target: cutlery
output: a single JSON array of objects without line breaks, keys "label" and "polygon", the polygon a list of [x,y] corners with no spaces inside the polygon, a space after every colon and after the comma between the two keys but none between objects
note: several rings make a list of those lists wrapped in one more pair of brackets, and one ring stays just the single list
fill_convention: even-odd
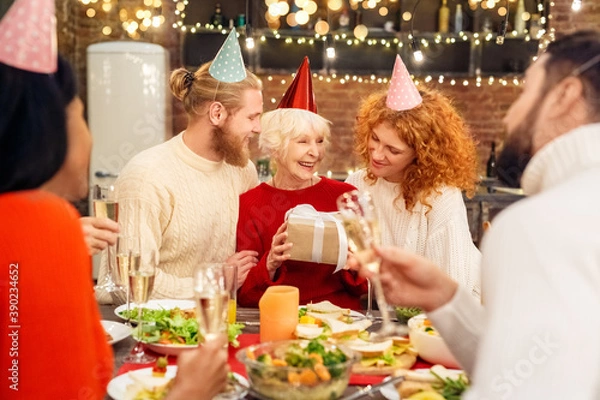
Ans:
[{"label": "cutlery", "polygon": [[355,400],[372,394],[377,392],[383,387],[389,385],[394,385],[403,381],[405,376],[396,376],[398,377],[393,377],[378,384],[372,385],[368,385],[361,389],[351,394],[340,399],[341,400]]}]

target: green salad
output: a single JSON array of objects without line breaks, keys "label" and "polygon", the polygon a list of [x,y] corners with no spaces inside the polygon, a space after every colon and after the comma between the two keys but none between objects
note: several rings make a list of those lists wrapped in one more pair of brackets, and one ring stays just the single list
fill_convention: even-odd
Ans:
[{"label": "green salad", "polygon": [[[195,314],[195,310],[183,310],[177,307],[173,309],[153,309],[143,308],[141,318],[144,322],[141,338],[138,331],[134,332],[134,336],[138,339],[146,343],[154,343],[166,345],[196,345],[204,340],[198,330],[198,323]],[[235,347],[239,347],[239,342],[237,338],[245,326],[243,324],[236,323],[232,324],[228,324],[228,339],[230,344]],[[133,309],[128,312],[126,310],[120,313],[121,317],[137,320],[138,316],[138,309]]]}]

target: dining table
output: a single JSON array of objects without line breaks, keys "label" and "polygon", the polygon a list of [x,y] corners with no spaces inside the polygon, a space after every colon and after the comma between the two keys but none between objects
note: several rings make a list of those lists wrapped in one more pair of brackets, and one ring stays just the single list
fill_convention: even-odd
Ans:
[{"label": "dining table", "polygon": [[[121,374],[128,370],[128,366],[124,364],[124,359],[131,351],[137,342],[130,336],[113,344],[114,360],[114,366],[113,377]],[[243,335],[247,338],[258,334],[260,329],[259,320],[259,310],[252,308],[238,308],[236,315],[237,322],[244,324]],[[122,322],[124,321],[114,313],[116,305],[99,305],[100,312],[103,320]],[[369,383],[365,381],[360,384],[352,384],[352,378],[351,383],[346,390],[342,397],[348,396],[364,388]],[[378,329],[381,323],[380,315],[378,311],[373,311],[375,316],[373,324],[369,329]],[[360,398],[371,399],[387,399],[378,392],[367,394]],[[237,362],[232,359],[232,355],[237,350],[230,347],[230,355],[229,359],[230,367]],[[259,400],[248,393],[243,399]],[[107,393],[106,400],[114,400]],[[382,379],[374,378],[376,383]],[[144,365],[144,367],[148,367],[152,365]],[[241,345],[243,348],[244,340]],[[370,378],[366,377],[368,382]],[[234,366],[239,368],[239,365]],[[358,380],[354,379],[355,383]]]}]

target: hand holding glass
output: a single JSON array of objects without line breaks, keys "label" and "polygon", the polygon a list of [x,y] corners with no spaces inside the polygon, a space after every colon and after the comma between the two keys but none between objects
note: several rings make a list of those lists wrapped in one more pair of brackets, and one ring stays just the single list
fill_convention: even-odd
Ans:
[{"label": "hand holding glass", "polygon": [[374,286],[376,299],[382,318],[382,325],[379,331],[372,333],[376,337],[381,338],[398,335],[405,335],[407,332],[405,328],[392,323],[389,316],[388,306],[379,277],[380,259],[376,254],[374,249],[380,242],[380,233],[374,205],[369,192],[360,192],[355,190],[344,194],[338,198],[338,206],[348,238],[350,248],[360,265],[372,273],[370,280]]},{"label": "hand holding glass", "polygon": [[[103,186],[95,185],[92,189],[92,200],[93,216],[100,218],[108,218],[118,222],[118,203],[116,199],[115,186]],[[114,254],[114,247],[109,245],[106,250],[107,260],[107,271],[102,282],[96,285],[95,289],[110,293],[119,289],[118,288],[113,279],[113,272],[115,267]]]}]

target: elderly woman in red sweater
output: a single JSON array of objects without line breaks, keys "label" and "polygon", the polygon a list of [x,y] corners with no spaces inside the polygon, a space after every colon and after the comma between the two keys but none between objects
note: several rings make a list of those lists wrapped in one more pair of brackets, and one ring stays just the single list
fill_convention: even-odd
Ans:
[{"label": "elderly woman in red sweater", "polygon": [[[360,310],[360,296],[367,291],[366,279],[358,277],[355,271],[341,270],[335,273],[335,265],[290,260],[290,250],[294,243],[287,242],[287,225],[285,217],[287,211],[300,204],[311,204],[317,211],[328,212],[337,210],[336,200],[342,194],[355,188],[351,185],[314,175],[324,157],[326,145],[329,139],[329,121],[316,114],[311,89],[301,92],[312,96],[304,97],[307,102],[300,101],[288,90],[278,109],[264,114],[261,121],[262,131],[259,140],[259,146],[263,152],[269,154],[277,169],[273,178],[240,196],[240,212],[237,230],[237,251],[254,250],[258,252],[259,263],[248,270],[240,271],[241,278],[248,274],[238,292],[238,303],[245,307],[257,307],[259,299],[270,285],[291,285],[299,288],[301,304],[328,300],[340,306]],[[295,80],[310,85],[310,73],[306,62],[300,68]],[[290,88],[295,89],[296,85],[292,84]]]}]

